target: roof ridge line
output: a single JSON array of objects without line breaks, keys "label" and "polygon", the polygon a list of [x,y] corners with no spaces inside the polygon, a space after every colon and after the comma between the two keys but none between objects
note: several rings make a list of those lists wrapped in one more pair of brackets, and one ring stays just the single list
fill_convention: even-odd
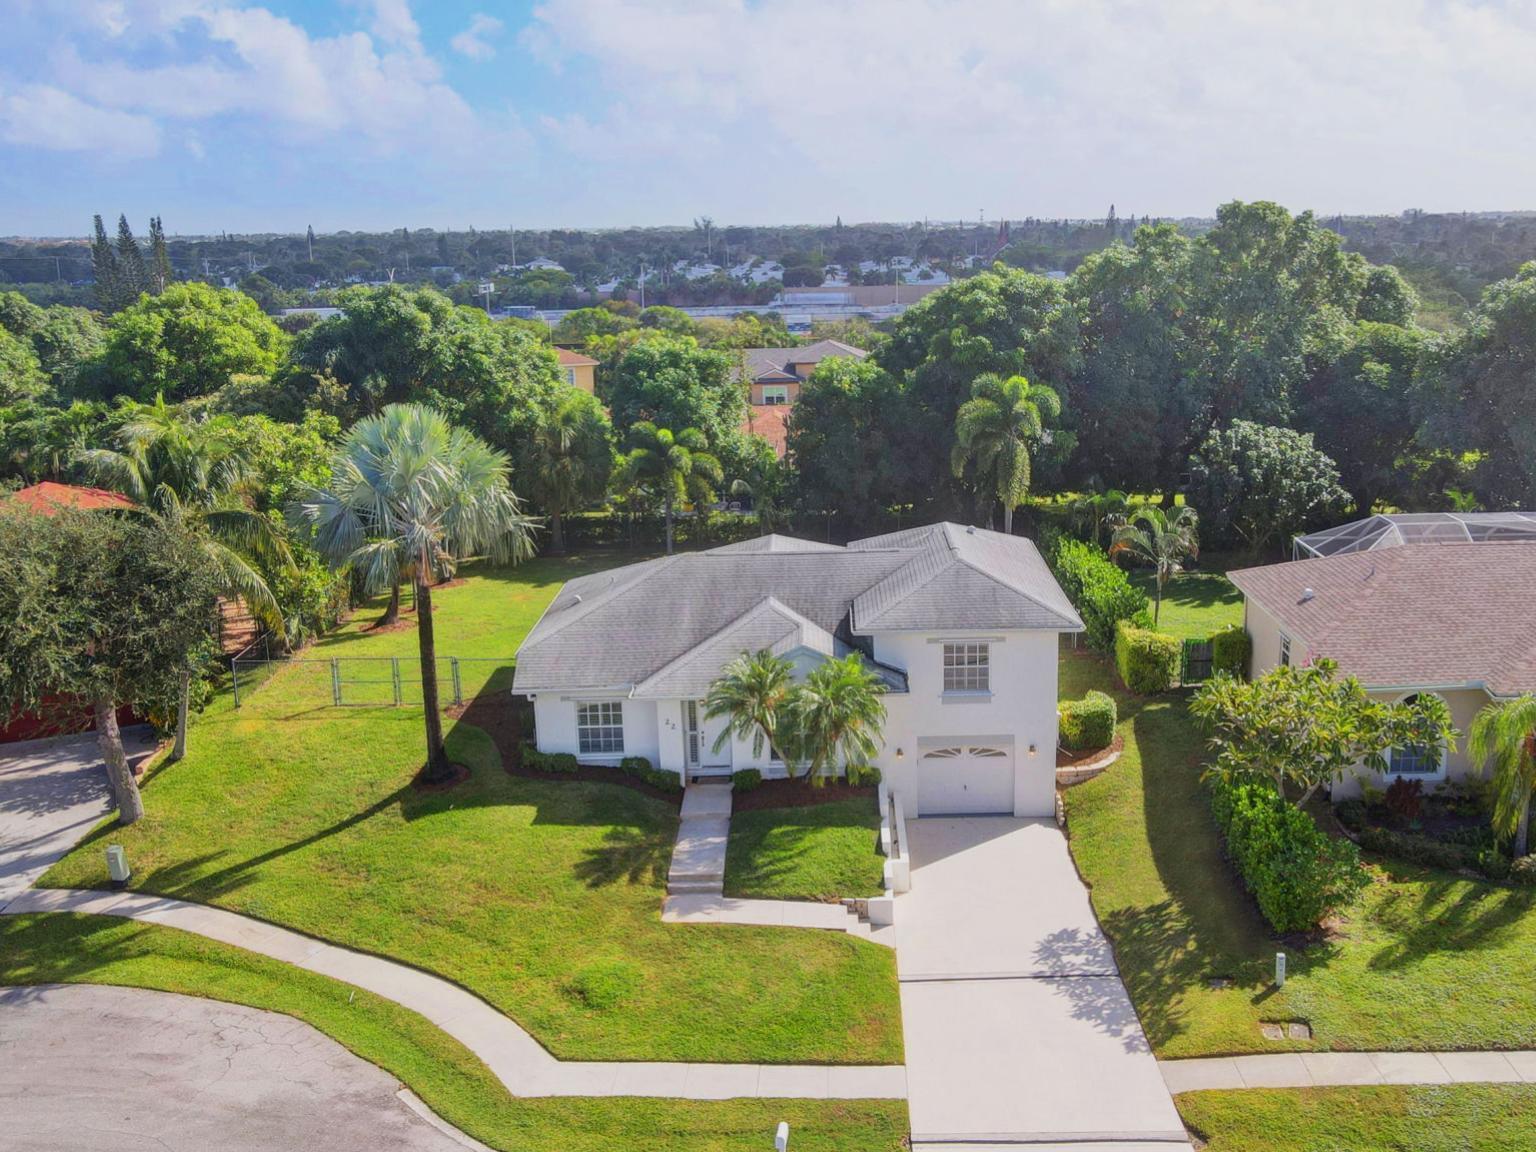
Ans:
[{"label": "roof ridge line", "polygon": [[[552,622],[551,628],[543,635],[538,637],[536,642],[540,642],[559,633],[571,624],[577,622],[606,604],[620,589],[626,589],[647,581],[657,572],[670,568],[674,562],[681,559],[684,554],[675,554],[654,559],[659,561],[651,571],[626,584],[614,583],[589,600],[582,598],[577,604],[566,610],[558,620]],[[558,593],[546,606],[525,639],[532,639],[539,626],[545,619],[559,597]],[[639,561],[639,565],[653,561]]]},{"label": "roof ridge line", "polygon": [[648,685],[684,662],[697,656],[699,650],[725,633],[737,627],[766,610],[791,616],[802,625],[814,623],[785,605],[774,596],[770,594],[667,662],[640,681],[631,686],[630,696],[634,697]]}]

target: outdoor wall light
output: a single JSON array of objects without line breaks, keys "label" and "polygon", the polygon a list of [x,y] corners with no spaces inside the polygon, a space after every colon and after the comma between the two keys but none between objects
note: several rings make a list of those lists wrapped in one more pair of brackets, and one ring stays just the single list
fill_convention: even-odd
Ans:
[{"label": "outdoor wall light", "polygon": [[897,759],[899,760],[904,758],[904,748],[898,747],[895,754]]},{"label": "outdoor wall light", "polygon": [[1028,756],[1032,757],[1036,756],[1037,748],[1035,744],[1031,743],[1028,747]]}]

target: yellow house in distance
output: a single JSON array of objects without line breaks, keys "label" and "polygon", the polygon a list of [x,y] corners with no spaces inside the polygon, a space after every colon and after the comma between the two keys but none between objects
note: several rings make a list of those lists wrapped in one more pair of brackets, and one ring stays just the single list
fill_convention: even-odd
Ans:
[{"label": "yellow house in distance", "polygon": [[556,348],[562,379],[566,384],[577,387],[590,394],[595,394],[595,371],[598,361],[565,348]]},{"label": "yellow house in distance", "polygon": [[753,405],[778,405],[793,404],[798,398],[800,387],[821,360],[832,357],[865,358],[869,352],[834,340],[824,339],[808,345],[792,348],[754,348],[745,350],[745,372],[750,388],[749,402]]}]

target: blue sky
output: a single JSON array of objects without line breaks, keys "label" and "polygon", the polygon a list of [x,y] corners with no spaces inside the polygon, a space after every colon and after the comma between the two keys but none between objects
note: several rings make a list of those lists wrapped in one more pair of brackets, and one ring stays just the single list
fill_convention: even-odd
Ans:
[{"label": "blue sky", "polygon": [[1536,208],[1536,150],[1530,147],[1529,113],[1536,103],[1536,0],[1160,0],[529,0],[0,0],[0,234],[79,234],[93,214],[162,215],[172,232],[414,227],[490,228],[685,223],[700,214],[735,223],[1102,214],[1206,215],[1223,199],[1264,197],[1323,212]]}]

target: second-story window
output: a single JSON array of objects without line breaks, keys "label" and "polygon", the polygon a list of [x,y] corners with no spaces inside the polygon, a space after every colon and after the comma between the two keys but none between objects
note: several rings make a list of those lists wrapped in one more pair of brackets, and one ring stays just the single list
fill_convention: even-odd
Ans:
[{"label": "second-story window", "polygon": [[780,405],[789,403],[788,385],[763,385],[762,390],[762,403],[766,405]]},{"label": "second-story window", "polygon": [[990,692],[990,656],[988,643],[963,642],[943,644],[943,687],[945,692]]}]

